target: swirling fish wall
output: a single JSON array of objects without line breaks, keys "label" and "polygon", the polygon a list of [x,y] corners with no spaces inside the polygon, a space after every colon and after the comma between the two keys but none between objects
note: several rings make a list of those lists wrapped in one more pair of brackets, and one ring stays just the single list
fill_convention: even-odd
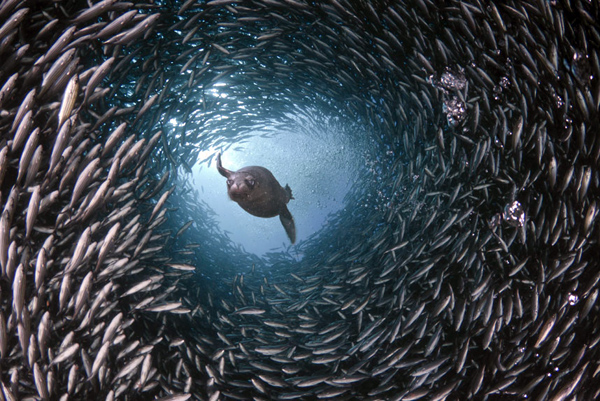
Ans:
[{"label": "swirling fish wall", "polygon": [[[599,397],[598,261],[599,129],[600,81],[598,3],[585,1],[498,2],[234,0],[135,3],[107,0],[98,3],[6,0],[0,6],[0,266],[0,391],[4,399],[161,399],[165,400],[292,399],[450,400],[457,399],[595,399]],[[256,132],[295,132],[306,137],[329,127],[351,145],[355,163],[347,168],[354,180],[341,208],[321,230],[295,246],[257,256],[232,243],[191,181],[188,174],[207,150],[228,150],[252,139]],[[319,161],[319,168],[339,167],[336,157]],[[311,189],[293,187],[295,196]]]}]

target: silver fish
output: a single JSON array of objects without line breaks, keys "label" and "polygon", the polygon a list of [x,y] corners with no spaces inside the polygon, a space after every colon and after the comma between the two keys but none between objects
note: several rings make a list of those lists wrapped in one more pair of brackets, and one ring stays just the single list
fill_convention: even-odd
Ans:
[{"label": "silver fish", "polygon": [[76,354],[80,347],[80,345],[76,343],[74,343],[67,347],[58,355],[52,360],[51,365],[55,365],[63,362],[71,358]]},{"label": "silver fish", "polygon": [[58,115],[58,130],[67,118],[69,118],[74,107],[76,99],[78,95],[79,89],[79,75],[74,75],[69,81],[65,89]]},{"label": "silver fish", "polygon": [[56,40],[50,49],[41,57],[34,63],[34,66],[50,62],[62,51],[71,40],[76,29],[76,27],[72,26],[65,30],[61,36]]},{"label": "silver fish", "polygon": [[16,316],[17,320],[22,320],[22,314],[25,301],[26,279],[23,265],[19,264],[15,272],[12,285],[13,299],[13,310]]}]

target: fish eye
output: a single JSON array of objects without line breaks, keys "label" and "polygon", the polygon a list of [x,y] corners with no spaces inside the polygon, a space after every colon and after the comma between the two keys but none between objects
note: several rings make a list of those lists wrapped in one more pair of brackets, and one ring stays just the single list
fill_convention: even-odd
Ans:
[{"label": "fish eye", "polygon": [[228,179],[227,182],[228,187],[232,185],[233,184],[233,180]]},{"label": "fish eye", "polygon": [[248,186],[252,188],[252,186],[253,188],[255,184],[255,180],[253,179],[249,179],[247,180],[246,181]]}]

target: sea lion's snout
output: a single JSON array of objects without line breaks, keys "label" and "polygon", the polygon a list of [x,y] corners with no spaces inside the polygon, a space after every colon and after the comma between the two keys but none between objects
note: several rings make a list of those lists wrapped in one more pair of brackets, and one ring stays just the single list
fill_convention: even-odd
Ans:
[{"label": "sea lion's snout", "polygon": [[238,201],[246,199],[248,197],[249,193],[247,189],[243,187],[240,187],[239,184],[234,183],[229,189],[228,193],[231,199],[235,201]]},{"label": "sea lion's snout", "polygon": [[233,200],[237,202],[242,201],[248,199],[255,185],[255,180],[252,178],[245,177],[240,177],[234,174],[231,178],[227,180],[228,191],[229,197]]}]

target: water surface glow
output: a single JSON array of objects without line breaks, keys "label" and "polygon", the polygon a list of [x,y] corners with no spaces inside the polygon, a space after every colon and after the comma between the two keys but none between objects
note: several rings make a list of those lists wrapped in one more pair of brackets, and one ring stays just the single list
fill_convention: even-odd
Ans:
[{"label": "water surface glow", "polygon": [[[295,219],[298,243],[312,236],[328,224],[328,217],[346,207],[359,207],[355,204],[345,205],[344,199],[353,184],[360,166],[359,150],[353,149],[351,141],[343,140],[349,136],[339,133],[333,132],[332,127],[310,127],[327,132],[300,133],[296,132],[257,132],[245,143],[233,146],[222,155],[223,166],[234,171],[247,165],[260,165],[270,169],[283,186],[290,184],[295,199],[291,200],[288,206]],[[218,150],[200,152],[199,159],[210,159],[194,165],[193,184],[199,189],[202,198],[216,214],[220,229],[227,233],[231,240],[240,245],[247,251],[261,256],[270,251],[286,250],[290,245],[278,218],[261,219],[247,213],[227,197],[225,179],[217,172],[214,159],[208,158]],[[295,254],[292,248],[290,253]]]}]

